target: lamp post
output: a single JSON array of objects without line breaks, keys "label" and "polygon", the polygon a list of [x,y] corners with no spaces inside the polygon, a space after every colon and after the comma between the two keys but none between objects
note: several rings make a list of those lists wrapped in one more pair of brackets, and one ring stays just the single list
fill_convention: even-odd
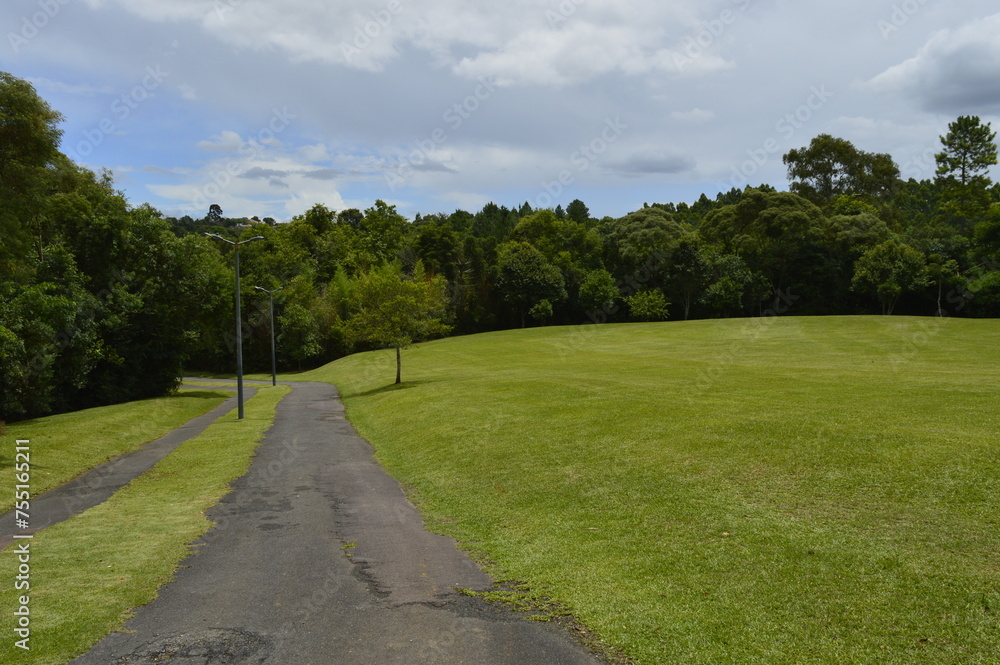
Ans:
[{"label": "lamp post", "polygon": [[269,295],[270,324],[271,342],[272,377],[272,385],[276,387],[276,364],[275,341],[274,314],[273,309],[273,293],[282,289],[284,287],[280,287],[272,290],[268,290],[260,286],[254,286],[256,290],[264,292]]},{"label": "lamp post", "polygon": [[235,286],[236,329],[237,351],[237,375],[238,409],[238,419],[244,419],[243,365],[242,367],[242,332],[241,309],[240,274],[239,249],[241,244],[264,239],[264,236],[257,236],[241,241],[231,241],[217,234],[206,233],[205,235],[222,241],[234,246],[235,250]]}]

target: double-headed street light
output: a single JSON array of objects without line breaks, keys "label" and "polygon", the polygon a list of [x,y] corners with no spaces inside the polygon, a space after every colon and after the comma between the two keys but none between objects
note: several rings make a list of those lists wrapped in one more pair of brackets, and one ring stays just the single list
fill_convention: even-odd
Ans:
[{"label": "double-headed street light", "polygon": [[219,235],[205,232],[205,235],[222,241],[234,246],[235,250],[235,286],[236,332],[237,350],[238,419],[244,419],[244,411],[243,374],[242,357],[242,332],[241,309],[240,274],[239,249],[240,245],[255,241],[264,239],[264,236],[257,236],[241,241],[231,241]]},{"label": "double-headed street light", "polygon": [[272,375],[272,385],[276,387],[276,364],[275,341],[274,313],[273,308],[273,294],[284,287],[281,287],[271,290],[266,289],[260,286],[254,286],[256,290],[264,292],[269,295],[270,323],[271,345]]}]

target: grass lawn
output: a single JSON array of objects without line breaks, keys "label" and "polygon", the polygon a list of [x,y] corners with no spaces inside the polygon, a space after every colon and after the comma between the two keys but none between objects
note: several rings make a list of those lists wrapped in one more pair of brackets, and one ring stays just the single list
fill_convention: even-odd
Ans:
[{"label": "grass lawn", "polygon": [[[190,391],[182,389],[177,395],[96,408],[8,424],[2,438],[4,446],[0,453],[0,476],[6,480],[5,487],[14,488],[14,441],[19,439],[31,440],[31,492],[35,496],[65,483],[86,471],[116,456],[133,451],[221,404],[231,394],[211,391]],[[14,495],[12,491],[0,494],[0,514],[14,507]]]},{"label": "grass lawn", "polygon": [[1000,321],[835,316],[528,329],[441,340],[402,352],[403,385],[395,388],[392,351],[354,355],[294,379],[333,381],[342,392],[351,420],[376,447],[380,461],[407,486],[435,529],[453,535],[488,562],[496,579],[522,581],[538,594],[560,601],[597,634],[641,664],[920,663],[1000,664]]},{"label": "grass lawn", "polygon": [[[203,513],[229,491],[229,482],[245,473],[258,442],[272,423],[277,402],[291,389],[285,386],[259,388],[257,395],[245,404],[245,420],[237,421],[235,409],[215,422],[199,436],[182,444],[173,452],[102,504],[37,534],[30,542],[30,591],[18,591],[13,588],[18,566],[17,542],[0,553],[0,579],[8,581],[0,585],[0,607],[5,608],[0,622],[0,663],[30,662],[34,665],[59,665],[86,651],[107,634],[121,627],[133,609],[152,600],[190,550],[189,545],[212,526]],[[18,606],[16,599],[23,594],[30,596],[31,651],[24,651],[14,646],[14,611]]]}]

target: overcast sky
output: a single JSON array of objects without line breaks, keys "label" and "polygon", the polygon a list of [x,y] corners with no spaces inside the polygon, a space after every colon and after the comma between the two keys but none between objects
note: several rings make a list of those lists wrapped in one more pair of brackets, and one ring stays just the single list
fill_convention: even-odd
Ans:
[{"label": "overcast sky", "polygon": [[149,202],[168,214],[202,216],[217,202],[228,216],[272,216],[283,221],[319,202],[333,209],[367,208],[379,197],[406,214],[476,210],[486,203],[547,207],[581,198],[595,216],[622,215],[649,202],[681,202],[749,183],[787,187],[781,155],[824,132],[851,140],[861,150],[891,153],[906,177],[933,178],[933,155],[950,120],[973,113],[1000,128],[1000,16],[996,0],[847,0],[821,2],[781,0],[519,0],[463,2],[456,0],[5,0],[0,7],[0,69],[31,81],[52,106],[66,116],[62,150],[88,168],[110,168],[133,204]]}]

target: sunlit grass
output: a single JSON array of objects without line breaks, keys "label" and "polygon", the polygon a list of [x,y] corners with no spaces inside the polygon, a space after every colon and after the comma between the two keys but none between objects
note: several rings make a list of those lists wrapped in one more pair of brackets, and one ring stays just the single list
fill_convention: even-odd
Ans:
[{"label": "sunlit grass", "polygon": [[[215,408],[229,395],[225,393],[200,390],[182,391],[178,395],[101,407],[8,424],[2,439],[5,445],[0,452],[0,468],[7,487],[14,488],[14,440],[30,440],[31,490],[34,496],[65,483],[86,471],[116,456],[133,451],[163,436],[180,425]],[[8,510],[14,506],[14,495],[11,491],[0,494],[0,513]]]},{"label": "sunlit grass", "polygon": [[869,317],[767,319],[529,329],[442,340],[403,351],[403,386],[393,387],[394,358],[390,351],[353,355],[295,380],[328,380],[339,386],[354,425],[376,446],[380,460],[408,487],[435,529],[452,534],[486,561],[496,578],[523,581],[538,593],[562,602],[597,633],[641,663],[998,663],[1000,635],[1000,322],[990,321]]}]

